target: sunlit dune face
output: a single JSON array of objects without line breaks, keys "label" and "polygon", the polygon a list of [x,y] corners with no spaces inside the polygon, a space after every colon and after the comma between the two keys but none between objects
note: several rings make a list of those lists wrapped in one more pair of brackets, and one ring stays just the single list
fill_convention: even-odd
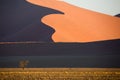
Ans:
[{"label": "sunlit dune face", "polygon": [[87,42],[100,41],[105,40],[120,39],[120,18],[114,17],[107,15],[95,12],[85,9],[73,6],[65,2],[56,0],[26,0],[29,2],[33,4],[50,8],[58,10],[62,12],[64,12],[64,14],[54,14],[46,15],[46,16],[42,18],[42,22],[50,26],[55,29],[56,32],[53,34],[52,39],[56,42]]}]

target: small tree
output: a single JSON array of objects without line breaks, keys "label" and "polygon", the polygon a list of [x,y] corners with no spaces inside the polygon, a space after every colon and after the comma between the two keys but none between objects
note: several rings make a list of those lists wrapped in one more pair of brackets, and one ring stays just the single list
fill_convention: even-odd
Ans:
[{"label": "small tree", "polygon": [[23,60],[19,62],[19,67],[23,69],[24,71],[24,68],[28,65],[29,61],[27,60]]}]

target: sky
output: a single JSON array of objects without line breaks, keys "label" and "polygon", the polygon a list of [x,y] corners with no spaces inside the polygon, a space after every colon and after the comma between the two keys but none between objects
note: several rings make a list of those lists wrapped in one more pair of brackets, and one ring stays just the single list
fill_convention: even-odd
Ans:
[{"label": "sky", "polygon": [[115,15],[120,13],[120,0],[62,0],[76,6],[88,9],[102,13],[110,15]]}]

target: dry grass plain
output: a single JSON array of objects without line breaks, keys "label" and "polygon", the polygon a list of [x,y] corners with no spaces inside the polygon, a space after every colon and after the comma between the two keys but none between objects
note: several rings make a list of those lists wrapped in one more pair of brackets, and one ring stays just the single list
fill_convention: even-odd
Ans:
[{"label": "dry grass plain", "polygon": [[25,68],[24,70],[21,68],[0,68],[0,80],[120,80],[120,68]]}]

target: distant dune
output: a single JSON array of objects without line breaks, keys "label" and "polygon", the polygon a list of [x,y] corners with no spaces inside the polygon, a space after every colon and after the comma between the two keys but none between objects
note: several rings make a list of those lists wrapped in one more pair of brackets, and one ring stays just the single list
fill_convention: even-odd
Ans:
[{"label": "distant dune", "polygon": [[114,16],[119,17],[120,17],[120,14],[118,14]]},{"label": "distant dune", "polygon": [[42,18],[42,22],[43,22],[48,25],[54,28],[56,32],[53,34],[52,39],[56,42],[89,42],[105,40],[120,39],[120,19],[116,17],[110,16],[108,15],[95,12],[85,9],[74,6],[62,1],[54,0],[26,0],[29,2],[33,4],[50,8],[58,10],[64,13],[65,14],[51,14],[46,16]]}]

